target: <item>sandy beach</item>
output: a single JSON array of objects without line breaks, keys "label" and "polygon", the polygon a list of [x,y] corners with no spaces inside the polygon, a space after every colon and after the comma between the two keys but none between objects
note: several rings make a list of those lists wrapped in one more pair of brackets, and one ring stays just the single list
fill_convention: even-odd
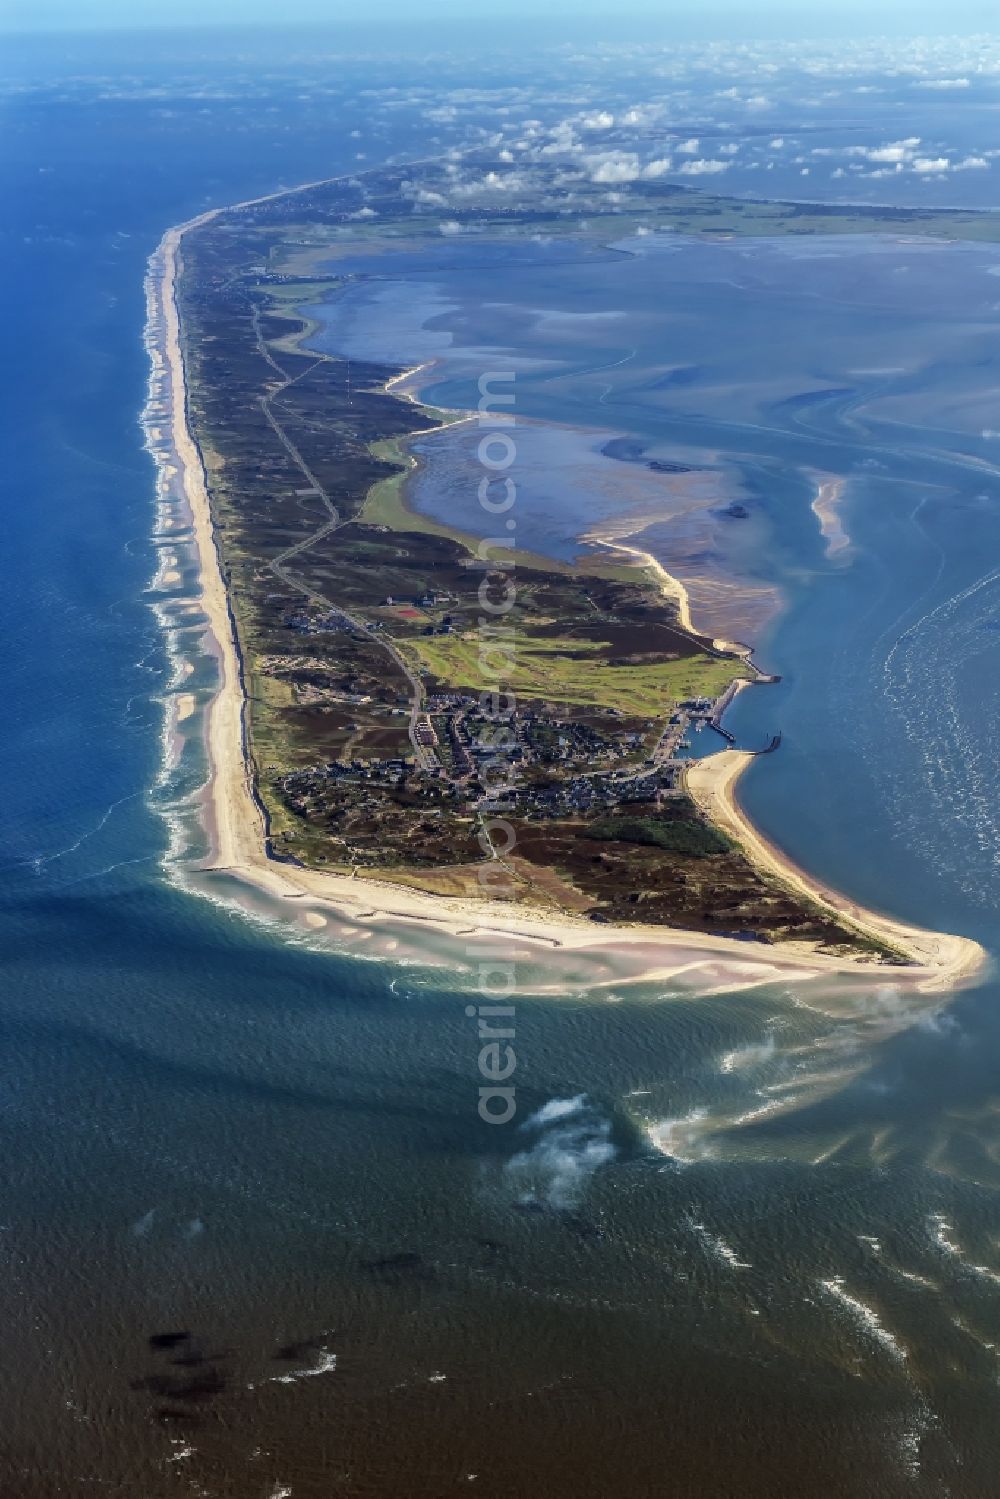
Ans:
[{"label": "sandy beach", "polygon": [[785,885],[829,909],[862,934],[887,942],[933,975],[932,984],[941,989],[957,986],[975,974],[986,958],[982,947],[967,938],[915,928],[863,907],[805,873],[762,835],[738,805],[736,794],[737,781],[755,756],[739,750],[728,750],[693,763],[686,773],[686,786],[697,803],[713,821],[739,843],[756,868],[779,879]]},{"label": "sandy beach", "polygon": [[[206,715],[206,748],[210,775],[202,797],[213,853],[203,867],[232,875],[279,901],[290,901],[289,919],[318,931],[330,916],[371,930],[408,920],[454,938],[463,953],[476,941],[519,943],[536,955],[546,947],[596,957],[619,955],[633,978],[658,979],[699,968],[716,988],[729,974],[745,984],[775,977],[809,979],[825,973],[908,981],[923,989],[945,989],[967,980],[984,960],[981,948],[965,939],[912,929],[868,911],[818,884],[783,857],[747,821],[735,803],[734,783],[750,757],[731,751],[698,763],[688,774],[691,792],[713,819],[735,837],[758,867],[834,910],[857,929],[889,941],[909,956],[913,966],[889,968],[825,954],[799,943],[766,946],[666,928],[605,926],[497,900],[450,899],[410,890],[389,882],[309,870],[267,857],[263,814],[255,796],[247,754],[241,663],[219,561],[203,464],[187,423],[185,375],[175,292],[185,234],[215,216],[214,211],[168,230],[150,264],[147,340],[153,371],[150,408],[164,433],[152,448],[159,464],[174,467],[182,483],[200,572],[199,599],[218,659],[220,684]],[[684,615],[685,591],[653,558],[640,554],[677,602]]]},{"label": "sandy beach", "polygon": [[734,576],[723,569],[717,559],[706,567],[703,554],[716,552],[716,532],[711,505],[691,506],[687,512],[679,512],[680,528],[671,515],[671,527],[678,550],[670,562],[675,571],[669,571],[655,554],[641,545],[642,532],[652,523],[650,515],[621,519],[613,525],[605,521],[582,534],[581,541],[617,552],[634,560],[656,579],[665,598],[674,603],[682,627],[696,634],[754,640],[783,606],[777,587]]},{"label": "sandy beach", "polygon": [[667,571],[651,552],[601,534],[595,529],[582,539],[634,558],[654,576],[660,585],[662,594],[673,602],[677,610],[677,618],[682,628],[691,633],[697,633],[691,614],[688,591],[682,582]]}]

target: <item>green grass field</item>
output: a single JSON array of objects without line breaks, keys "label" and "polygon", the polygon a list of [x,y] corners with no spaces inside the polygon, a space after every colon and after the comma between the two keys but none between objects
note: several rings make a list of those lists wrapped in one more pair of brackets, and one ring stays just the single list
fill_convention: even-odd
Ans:
[{"label": "green grass field", "polygon": [[477,539],[409,509],[403,500],[403,487],[413,466],[413,459],[406,453],[404,445],[405,439],[390,438],[370,443],[370,450],[376,458],[406,466],[404,470],[380,480],[369,490],[359,515],[359,520],[372,525],[381,525],[395,531],[443,536],[460,540],[471,549],[475,549]]},{"label": "green grass field", "polygon": [[[748,675],[741,662],[717,659],[704,654],[649,663],[613,665],[600,657],[607,645],[569,637],[540,639],[515,635],[513,647],[513,674],[507,682],[517,697],[543,699],[586,707],[614,707],[630,717],[657,718],[668,714],[676,703],[693,697],[719,697],[734,678]],[[403,650],[443,683],[480,691],[490,688],[507,661],[502,654],[480,663],[480,641],[475,635],[412,637],[398,642]]]}]

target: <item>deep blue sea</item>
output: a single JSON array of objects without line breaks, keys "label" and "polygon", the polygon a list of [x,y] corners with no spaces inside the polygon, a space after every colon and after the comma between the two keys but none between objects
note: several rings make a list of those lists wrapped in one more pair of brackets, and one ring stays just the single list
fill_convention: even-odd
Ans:
[{"label": "deep blue sea", "polygon": [[[3,413],[4,833],[0,882],[0,1263],[0,1492],[23,1499],[97,1493],[128,1499],[575,1495],[992,1495],[1000,1337],[1000,1027],[993,983],[934,1007],[885,985],[861,995],[786,985],[692,995],[666,984],[517,1000],[519,1118],[506,1134],[478,1122],[476,1048],[460,971],[333,956],[174,886],[161,867],[168,832],[154,802],[168,661],[150,604],[154,485],[138,422],[146,388],[142,286],[146,260],[166,226],[213,204],[449,144],[450,121],[428,118],[437,75],[414,63],[413,86],[330,56],[309,77],[230,52],[145,55],[107,43],[103,51],[24,49],[5,100],[2,174]],[[529,515],[571,544],[560,464],[588,483],[586,517],[605,522],[627,479],[630,520],[649,518],[649,484],[598,452],[613,432],[686,453],[755,512],[745,541],[685,533],[685,566],[781,588],[786,607],[762,629],[762,659],[785,679],[772,698],[746,693],[735,719],[747,739],[779,720],[786,744],[747,781],[747,806],[805,865],[869,902],[991,942],[998,887],[995,844],[1000,495],[987,407],[995,371],[990,251],[955,252],[956,275],[899,246],[876,264],[850,248],[814,264],[716,248],[645,259],[626,296],[608,257],[524,282],[481,270],[443,278],[430,329],[445,352],[465,347],[525,362],[525,414],[539,426],[538,465],[556,475]],[[847,477],[848,558],[825,558],[805,473]],[[415,337],[428,321],[425,285],[392,326]],[[609,311],[631,322],[610,336],[574,318]],[[651,387],[655,361],[692,375]],[[645,355],[604,370],[636,347],[645,304]],[[462,372],[436,394],[463,404]]]}]

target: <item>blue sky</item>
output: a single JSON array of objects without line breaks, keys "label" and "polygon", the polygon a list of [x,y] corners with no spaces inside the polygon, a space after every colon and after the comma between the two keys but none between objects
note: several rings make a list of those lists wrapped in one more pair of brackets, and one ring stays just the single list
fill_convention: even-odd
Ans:
[{"label": "blue sky", "polygon": [[[656,36],[781,36],[798,37],[889,33],[989,31],[997,26],[996,0],[955,0],[945,8],[936,0],[839,0],[821,10],[789,0],[623,0],[546,0],[547,31],[560,26],[569,41],[581,30],[611,39],[622,32],[633,36],[647,29]],[[417,11],[408,0],[371,0],[363,6],[338,0],[270,0],[89,0],[0,0],[0,29],[74,31],[89,29],[275,25],[276,14],[281,25],[323,26],[337,33],[350,34],[360,13],[366,26],[383,22],[432,28],[435,20],[450,24],[460,19],[470,31],[478,21],[487,26],[520,17],[533,26],[541,8],[529,0],[426,0]]]}]

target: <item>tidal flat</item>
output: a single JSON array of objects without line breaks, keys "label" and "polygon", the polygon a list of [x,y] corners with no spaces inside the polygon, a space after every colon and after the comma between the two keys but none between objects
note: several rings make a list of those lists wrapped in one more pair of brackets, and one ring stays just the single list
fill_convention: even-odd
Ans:
[{"label": "tidal flat", "polygon": [[[989,245],[881,234],[707,242],[663,233],[616,242],[613,251],[561,255],[546,244],[535,266],[522,259],[499,272],[482,244],[449,245],[447,267],[437,269],[405,254],[381,259],[366,282],[322,311],[321,347],[379,357],[389,341],[406,360],[429,361],[419,380],[424,400],[461,411],[474,405],[476,374],[492,366],[516,370],[518,522],[536,549],[564,557],[605,535],[642,545],[685,583],[698,628],[752,643],[762,664],[783,677],[776,689],[739,696],[726,721],[749,746],[780,727],[783,753],[750,769],[740,795],[765,832],[803,864],[874,905],[990,941],[1000,835],[985,777],[995,706],[982,692],[1000,663],[995,617],[998,582],[986,561],[1000,551],[1000,425],[996,353],[1000,255]],[[460,426],[416,441],[420,462],[407,489],[414,510],[475,526],[476,493],[462,480],[470,437]],[[836,547],[831,537],[830,494],[836,495]]]},{"label": "tidal flat", "polygon": [[[887,981],[850,993],[782,983],[690,987],[690,978],[536,995],[531,964],[518,1002],[519,1118],[502,1136],[476,1122],[477,1041],[450,941],[415,950],[334,951],[304,922],[294,941],[271,907],[237,915],[235,879],[215,871],[201,901],[174,883],[161,812],[205,855],[191,798],[204,776],[197,711],[181,719],[177,766],[158,784],[171,673],[146,586],[157,570],[152,474],[135,421],[148,375],[140,339],[144,258],[170,222],[300,177],[354,169],[350,132],[369,109],[316,102],[314,132],[303,135],[299,85],[250,110],[239,96],[198,100],[181,135],[164,133],[161,99],[107,100],[103,41],[96,84],[48,111],[20,104],[28,195],[12,191],[14,273],[4,285],[20,357],[5,370],[15,480],[6,597],[27,669],[10,678],[10,864],[4,871],[5,1198],[3,1303],[9,1359],[2,1480],[26,1499],[50,1499],[92,1473],[108,1492],[168,1499],[180,1490],[325,1496],[333,1483],[381,1494],[423,1482],[430,1493],[606,1495],[621,1486],[764,1495],[855,1490],[861,1472],[888,1494],[993,1493],[996,1463],[998,1000],[995,983],[930,1006]],[[813,551],[781,577],[785,603],[761,650],[785,679],[769,698],[740,697],[729,718],[748,743],[779,722],[784,746],[744,782],[758,821],[846,889],[995,943],[996,531],[987,346],[977,371],[935,361],[931,335],[926,363],[859,436],[840,512],[852,546],[828,569],[804,467],[777,490]],[[942,341],[992,333],[990,296],[939,281],[911,309]],[[188,568],[174,607],[187,622],[180,682],[203,705],[218,684]],[[710,454],[733,448],[781,482],[766,437],[706,406]],[[781,440],[818,474],[837,471],[791,425]],[[388,148],[411,150],[422,122],[394,108]],[[934,308],[967,296],[952,331],[936,326]],[[705,315],[706,347],[729,348],[728,326]],[[62,152],[81,164],[76,174],[38,172]],[[869,377],[902,379],[871,349]],[[911,455],[910,483],[885,468]],[[820,363],[821,385],[853,384]],[[135,170],[109,172],[127,144]]]}]

